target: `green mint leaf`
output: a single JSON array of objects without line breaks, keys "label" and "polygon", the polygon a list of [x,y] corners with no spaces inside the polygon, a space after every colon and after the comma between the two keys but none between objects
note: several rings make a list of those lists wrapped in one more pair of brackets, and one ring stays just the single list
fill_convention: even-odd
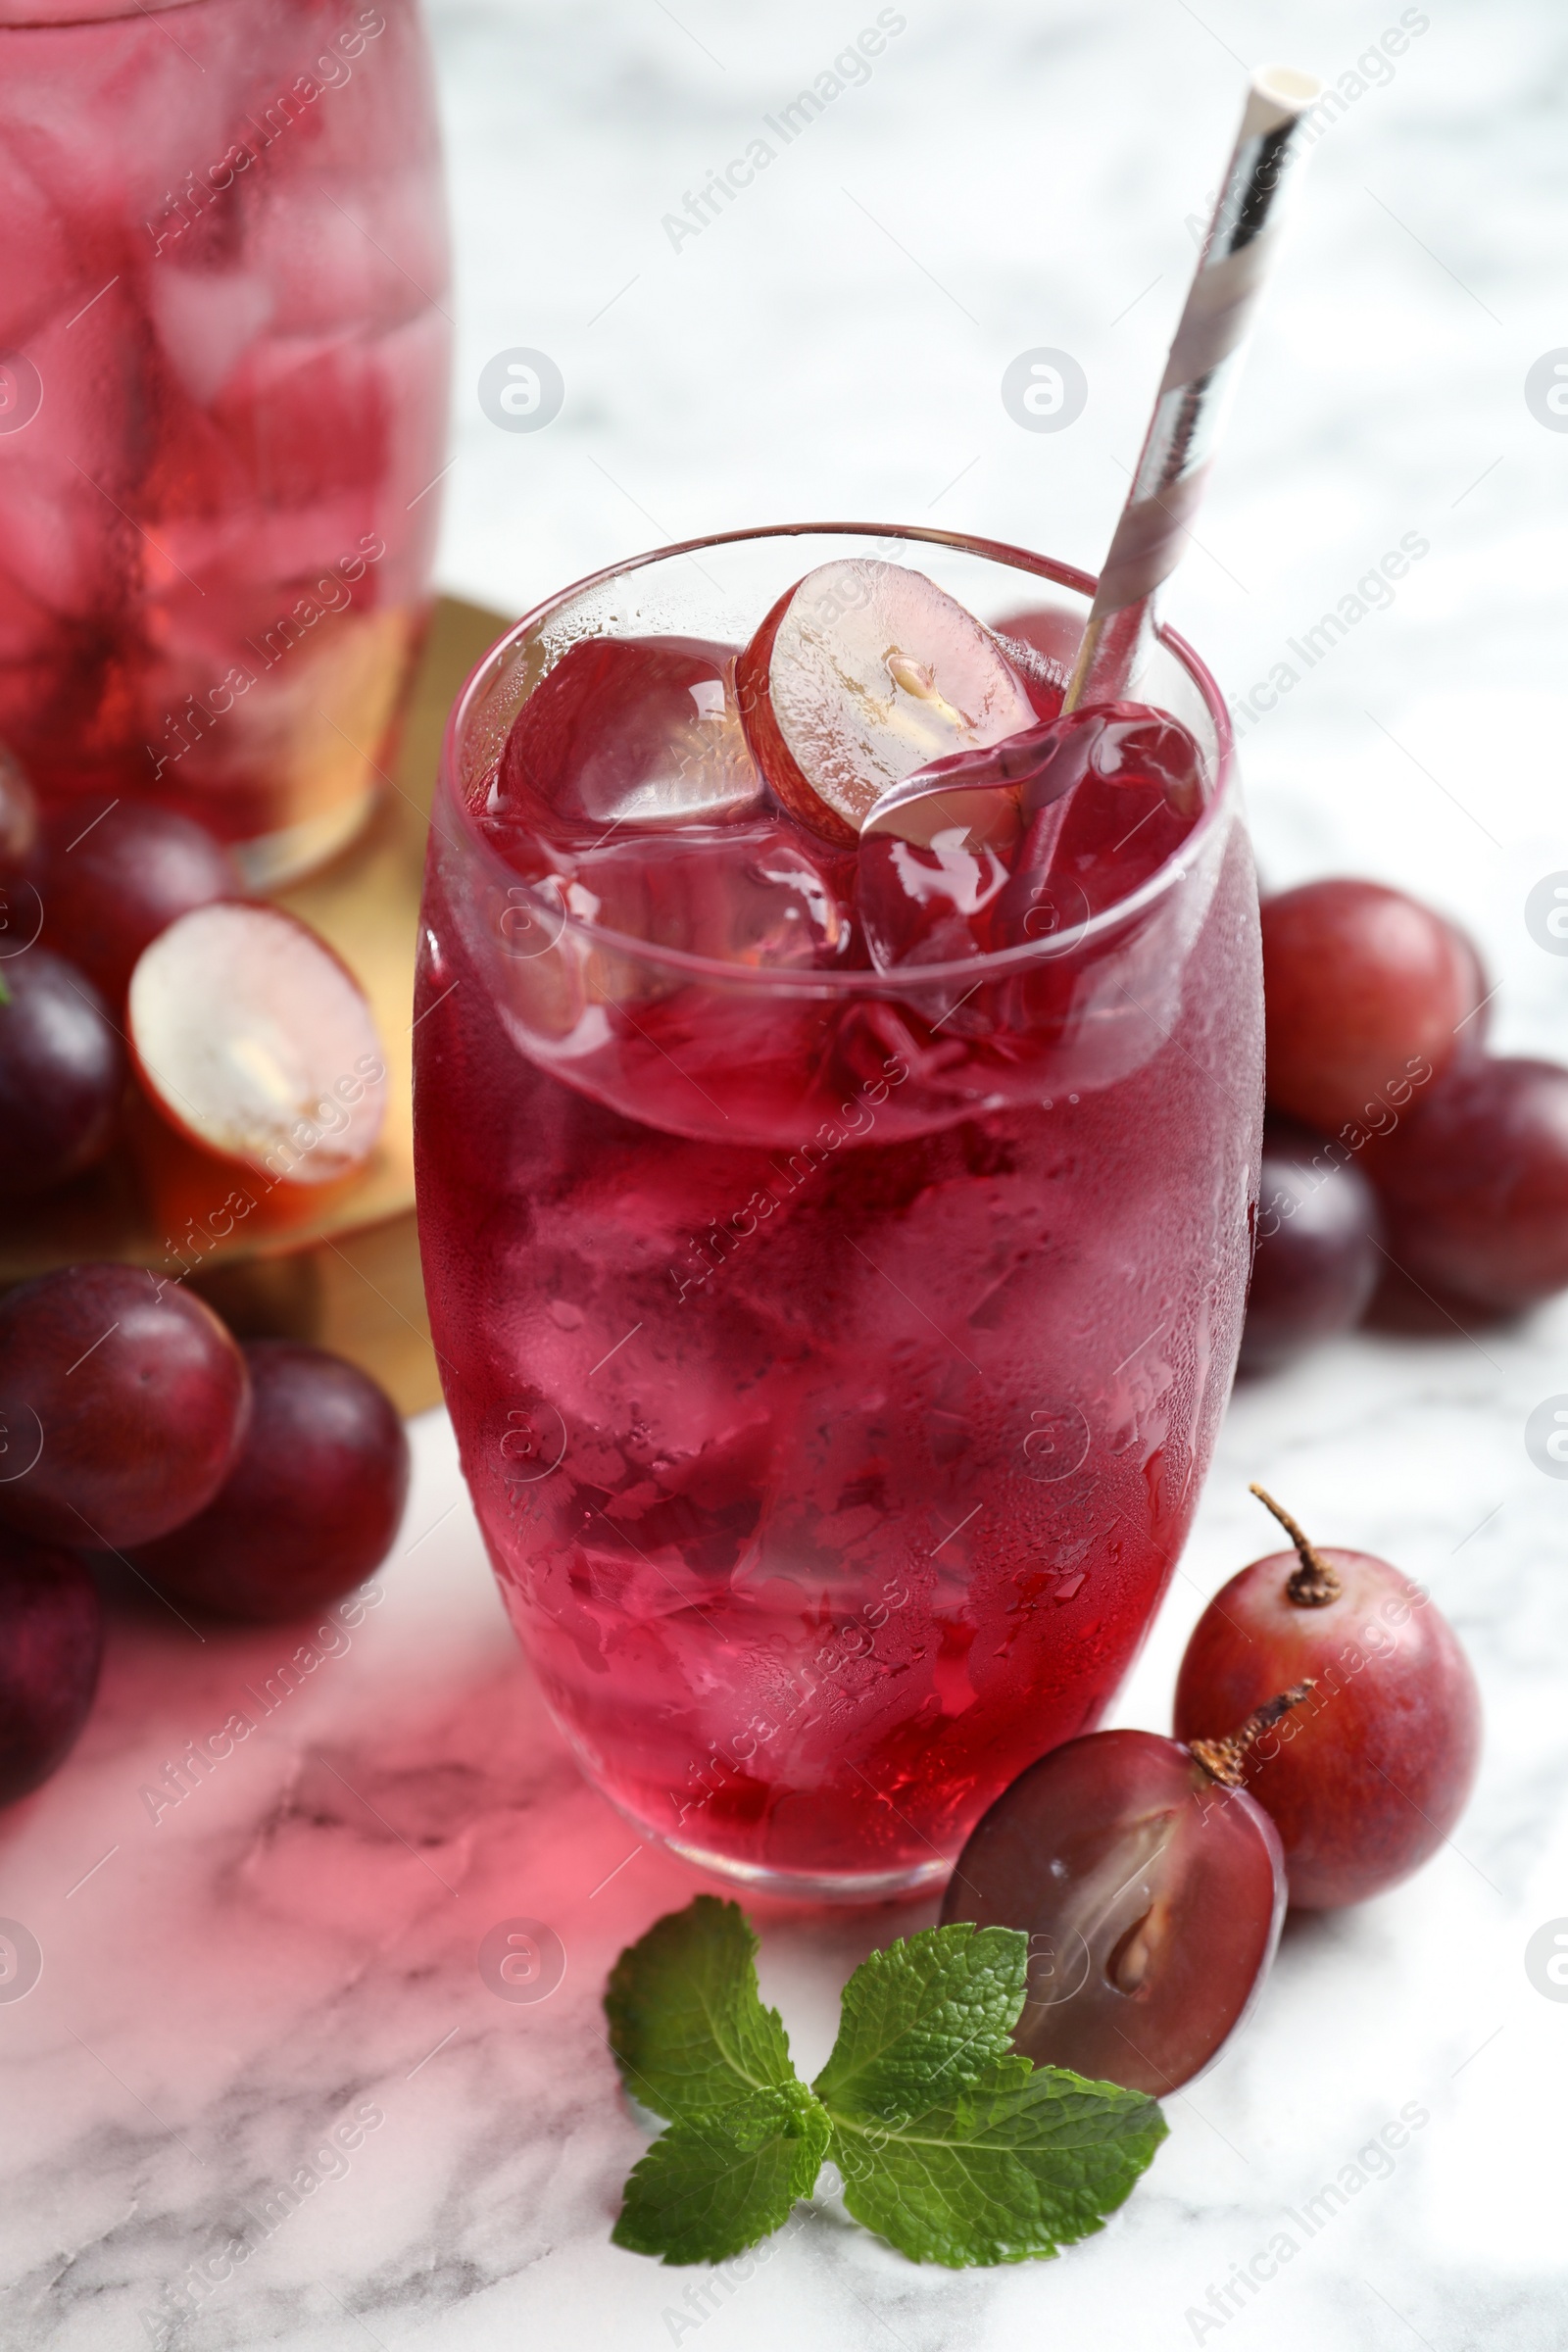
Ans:
[{"label": "green mint leaf", "polygon": [[987,2063],[1005,2054],[1026,1994],[1027,1937],[1018,1930],[955,1925],[926,1931],[867,1957],[845,1987],[839,2036],[812,2088],[837,2119],[873,2121],[929,2107],[933,2101],[978,2076]]},{"label": "green mint leaf", "polygon": [[1155,2102],[1141,2094],[1013,2056],[992,2061],[978,2076],[879,2124],[835,2125],[832,2154],[845,2178],[845,2202],[851,2214],[909,2257],[956,2268],[1045,2258],[1103,2226],[1103,2217],[1125,2200],[1168,2130]]},{"label": "green mint leaf", "polygon": [[664,1916],[635,1944],[624,1950],[611,1975],[605,2000],[611,2046],[628,2090],[645,2106],[668,2120],[690,2119],[702,2124],[760,2090],[801,2090],[779,2015],[761,2004],[755,1968],[756,1936],[737,1904],[701,1894],[685,1910]]},{"label": "green mint leaf", "polygon": [[911,2258],[959,2267],[1042,2258],[1100,2229],[1151,2161],[1167,2129],[1152,2098],[1052,2067],[1037,2069],[1008,2048],[1025,1994],[1028,1940],[1020,1931],[955,1926],[926,1932],[870,1956],[846,1985],[839,2039],[810,2092],[795,2077],[780,2018],[761,2005],[755,1970],[756,1937],[737,1905],[702,1895],[620,1955],[606,1995],[612,2046],[631,2093],[671,2121],[629,2176],[614,2242],[674,2264],[724,2261],[781,2226],[797,2201],[811,2194],[822,2160],[830,2152],[843,2174],[848,2211]]},{"label": "green mint leaf", "polygon": [[669,2265],[722,2262],[782,2227],[797,2201],[810,2196],[830,2141],[830,2125],[818,2103],[798,2083],[789,2088],[759,2091],[729,2102],[717,2116],[677,2120],[653,2143],[627,2180],[622,2210],[612,2233],[613,2242],[631,2251],[660,2256]]},{"label": "green mint leaf", "polygon": [[1167,2130],[1153,2100],[1009,2054],[1008,2044],[1025,1996],[1028,1943],[1021,1931],[956,1925],[926,1932],[869,1957],[846,1985],[839,2040],[813,2087],[834,2121],[833,2157],[844,2176],[848,2210],[909,2256],[958,2267],[1042,2257],[1102,2227],[1103,2216],[1124,2200]]}]

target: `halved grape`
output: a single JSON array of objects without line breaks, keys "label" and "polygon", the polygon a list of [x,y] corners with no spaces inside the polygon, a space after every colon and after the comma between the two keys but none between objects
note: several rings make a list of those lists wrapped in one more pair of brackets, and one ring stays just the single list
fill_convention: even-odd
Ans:
[{"label": "halved grape", "polygon": [[752,756],[776,795],[799,820],[837,846],[853,846],[873,804],[890,786],[946,755],[998,742],[1034,724],[1037,714],[1024,684],[990,631],[926,576],[901,565],[856,557],[817,567],[778,600],[739,658],[735,674],[740,714]]},{"label": "halved grape", "polygon": [[1034,1764],[997,1799],[969,1837],[947,1889],[941,1918],[1021,1929],[1030,1936],[1029,1990],[1013,2045],[1030,2059],[1162,2096],[1202,2072],[1247,2015],[1273,1956],[1286,1905],[1286,1885],[1279,1837],[1265,1812],[1242,1788],[1223,1785],[1188,1746],[1144,1732],[1120,1729],[1071,1740]]},{"label": "halved grape", "polygon": [[196,908],[167,927],[138,959],[128,992],[128,1027],[138,1071],[156,1107],[177,1128],[208,1150],[259,1168],[280,1183],[329,1183],[361,1166],[374,1147],[384,1118],[387,1075],[372,1013],[358,981],[322,939],[297,918],[271,906],[220,903]]}]

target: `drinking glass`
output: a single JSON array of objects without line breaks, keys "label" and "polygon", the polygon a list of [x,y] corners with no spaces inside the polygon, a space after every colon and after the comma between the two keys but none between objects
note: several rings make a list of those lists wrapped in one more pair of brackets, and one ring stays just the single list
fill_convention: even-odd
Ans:
[{"label": "drinking glass", "polygon": [[[699,540],[596,574],[530,612],[476,667],[450,719],[428,854],[415,1038],[417,1187],[431,1325],[465,1470],[506,1603],[550,1707],[591,1780],[641,1829],[711,1871],[789,1896],[872,1900],[944,1875],[982,1809],[1033,1758],[1097,1723],[1143,1641],[1186,1537],[1233,1373],[1250,1260],[1263,1088],[1256,892],[1222,698],[1181,639],[1161,633],[1146,694],[1189,728],[1207,768],[1207,802],[1178,854],[1128,898],[1095,916],[1059,891],[1025,945],[963,963],[884,971],[764,967],[613,928],[601,902],[544,889],[526,838],[501,839],[487,812],[508,728],[556,660],[584,637],[668,634],[742,645],[779,595],[816,564],[862,554],[921,568],[983,620],[1017,624],[1070,656],[1093,582],[1035,554],[932,531],[817,524]],[[630,833],[615,854],[634,879],[655,839]]]}]

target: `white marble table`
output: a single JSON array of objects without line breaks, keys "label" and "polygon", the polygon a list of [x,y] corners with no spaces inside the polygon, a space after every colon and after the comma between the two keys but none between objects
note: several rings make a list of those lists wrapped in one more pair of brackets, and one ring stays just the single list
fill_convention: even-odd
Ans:
[{"label": "white marble table", "polygon": [[[1234,1401],[1192,1545],[1116,1719],[1163,1728],[1175,1659],[1205,1595],[1269,1540],[1246,1481],[1274,1486],[1320,1534],[1385,1551],[1430,1584],[1477,1661],[1490,1720],[1481,1787],[1452,1845],[1409,1886],[1342,1918],[1292,1925],[1254,2023],[1216,2072],[1170,2105],[1171,2142],[1106,2233],[1053,2264],[959,2276],[910,2267],[821,2203],[749,2278],[663,2270],[607,2243],[620,2179],[641,2145],[600,2037],[598,1991],[619,1946],[695,1887],[585,1788],[542,1714],[500,1613],[440,1415],[420,1422],[408,1526],[357,1625],[338,1620],[285,1691],[293,1633],[199,1642],[131,1599],[117,1611],[102,1698],[73,1761],[0,1828],[0,1909],[38,1938],[44,1973],[25,2000],[0,2004],[0,2342],[11,2352],[278,2350],[512,2352],[519,2345],[988,2352],[1177,2352],[1177,2347],[1554,2352],[1567,2334],[1560,2124],[1568,2011],[1526,1978],[1527,1938],[1568,1909],[1568,1493],[1525,1454],[1529,1411],[1568,1385],[1568,1304],[1510,1331],[1424,1340],[1366,1335]],[[1261,861],[1277,883],[1342,867],[1406,882],[1472,924],[1501,984],[1495,1035],[1506,1051],[1568,1049],[1568,968],[1525,929],[1529,888],[1568,863],[1561,751],[1562,519],[1568,442],[1526,408],[1525,372],[1561,339],[1562,31],[1525,0],[1437,8],[1388,68],[1358,67],[1400,10],[1186,0],[910,0],[864,86],[846,88],[721,217],[674,246],[662,221],[876,19],[876,8],[581,0],[572,9],[439,0],[433,13],[456,184],[463,352],[443,578],[510,607],[656,539],[804,513],[937,521],[1032,541],[1090,564],[1105,537],[1192,253],[1182,216],[1200,209],[1234,115],[1240,56],[1286,55],[1347,81],[1173,612],[1250,704],[1245,749]],[[848,1969],[930,1910],[828,1919],[761,1914],[763,1990],[783,2006],[806,2068],[821,2060]],[[1406,532],[1430,543],[1398,591],[1265,710],[1252,690]],[[1038,344],[1071,350],[1090,382],[1084,416],[1059,436],[1021,433],[998,396],[1006,362]],[[514,345],[549,351],[566,384],[561,416],[538,435],[498,432],[473,391],[485,360]],[[546,2002],[503,2002],[475,1967],[485,1932],[522,1914],[560,1935],[566,1976]],[[175,1802],[143,1792],[247,1699],[274,1694],[256,1731]],[[1356,2156],[1399,2116],[1423,2118],[1391,2161]]]}]

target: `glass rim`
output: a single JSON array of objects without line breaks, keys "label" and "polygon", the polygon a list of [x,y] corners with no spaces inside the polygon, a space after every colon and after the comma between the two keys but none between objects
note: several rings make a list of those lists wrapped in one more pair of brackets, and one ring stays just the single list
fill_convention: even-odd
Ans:
[{"label": "glass rim", "polygon": [[1224,697],[1211,671],[1180,634],[1164,623],[1154,633],[1196,685],[1216,733],[1215,782],[1201,814],[1174,853],[1133,893],[1064,932],[958,961],[894,967],[888,970],[746,965],[672,948],[600,925],[552,905],[512,868],[483,831],[458,781],[458,755],[475,705],[527,633],[569,599],[666,560],[725,545],[813,535],[906,540],[971,553],[1092,599],[1098,581],[1078,567],[990,538],[919,525],[817,520],[741,528],[661,546],[601,567],[535,604],[479,659],[453,703],[443,733],[436,790],[462,825],[466,844],[558,926],[556,940],[569,933],[590,946],[715,986],[788,997],[906,997],[914,990],[1007,977],[1076,954],[1119,933],[1176,889],[1220,824],[1229,821],[1239,785],[1234,733]]}]

